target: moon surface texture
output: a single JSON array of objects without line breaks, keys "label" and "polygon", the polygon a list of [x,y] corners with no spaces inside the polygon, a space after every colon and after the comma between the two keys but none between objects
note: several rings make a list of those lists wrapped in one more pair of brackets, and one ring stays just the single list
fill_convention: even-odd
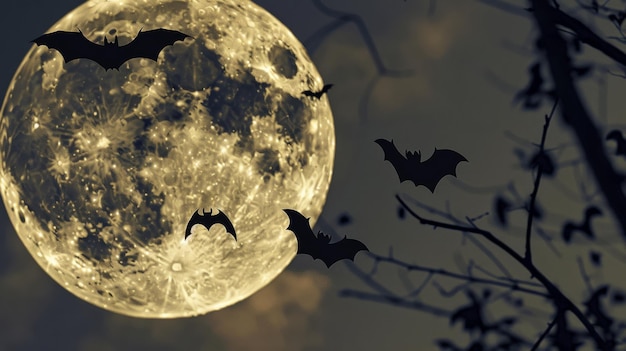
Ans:
[{"label": "moon surface texture", "polygon": [[[302,45],[285,26],[263,9],[248,0],[123,0],[115,1],[89,1],[70,12],[46,32],[81,30],[88,39],[102,46],[105,36],[110,42],[118,35],[120,46],[132,41],[140,30],[167,28],[193,36],[162,49],[157,62],[144,58],[130,59],[117,70],[106,70],[87,58],[65,62],[59,51],[33,45],[13,77],[2,107],[0,130],[0,188],[8,214],[22,242],[40,266],[61,286],[87,302],[122,315],[150,318],[172,318],[194,316],[223,308],[246,298],[274,279],[296,255],[297,244],[282,208],[298,209],[314,223],[322,211],[331,179],[335,147],[333,118],[326,96],[319,101],[301,96],[303,90],[322,88],[323,81]],[[195,210],[201,209],[225,212],[236,228],[237,241],[219,224],[209,229],[196,224],[187,240],[183,240],[186,224]]]}]

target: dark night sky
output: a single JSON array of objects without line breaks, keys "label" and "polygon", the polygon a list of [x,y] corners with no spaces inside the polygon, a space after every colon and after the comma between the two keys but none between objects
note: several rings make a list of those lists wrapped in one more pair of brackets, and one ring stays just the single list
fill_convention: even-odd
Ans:
[{"label": "dark night sky", "polygon": [[[405,78],[381,78],[368,102],[366,120],[358,112],[365,85],[376,75],[375,67],[355,26],[349,24],[332,33],[311,55],[325,82],[335,84],[329,95],[335,119],[337,145],[334,175],[322,217],[332,223],[344,210],[351,213],[354,223],[337,231],[365,241],[372,252],[385,255],[392,246],[395,257],[418,264],[455,270],[472,259],[493,270],[483,255],[457,232],[435,231],[409,219],[402,222],[397,219],[395,193],[402,192],[444,210],[447,203],[458,218],[477,216],[491,210],[492,194],[513,178],[524,197],[533,188],[530,174],[521,171],[512,147],[532,148],[506,137],[508,131],[527,141],[539,142],[544,113],[549,113],[549,105],[531,113],[512,103],[515,92],[527,84],[527,68],[535,57],[530,48],[535,37],[531,19],[503,13],[478,1],[439,0],[433,15],[428,15],[429,0],[332,0],[333,8],[362,16],[388,68],[415,70],[415,75]],[[195,318],[179,320],[147,320],[124,317],[100,309],[78,299],[52,281],[26,252],[2,209],[0,217],[4,231],[0,238],[0,350],[128,350],[135,349],[270,350],[436,350],[432,340],[437,336],[453,336],[465,341],[460,325],[449,327],[448,319],[398,307],[336,296],[339,290],[349,288],[370,291],[345,265],[339,263],[329,270],[319,261],[314,262],[308,257],[298,257],[274,282],[247,300],[223,310]],[[1,25],[4,46],[0,76],[1,96],[30,45],[29,41],[47,31],[51,25],[82,2],[23,0],[4,4]],[[458,180],[448,176],[439,185],[435,194],[407,183],[399,184],[390,163],[384,162],[382,151],[373,141],[378,138],[393,138],[399,149],[421,149],[427,158],[435,147],[459,150],[469,161],[458,166]],[[332,19],[318,12],[310,1],[263,0],[255,2],[279,18],[302,42]],[[537,260],[562,285],[578,287],[582,284],[572,251],[559,259],[538,243]],[[557,184],[548,184],[541,204],[552,212],[545,222],[559,223],[569,216],[578,217],[583,207],[559,191],[559,186],[573,186],[571,178]],[[588,106],[596,112],[607,106],[606,123],[619,126],[621,99],[616,92],[624,82],[610,78],[607,105],[598,100],[598,87],[593,78],[584,84]],[[560,155],[566,159],[577,156],[576,146],[558,120],[551,131],[549,147],[566,145]],[[451,310],[465,297],[441,298],[434,288],[425,290],[422,299]],[[403,292],[397,269],[388,267],[379,273],[396,291]],[[516,228],[500,237],[521,250],[523,224],[520,220]],[[367,271],[373,262],[363,254],[356,256],[355,265]],[[549,320],[538,318],[528,325],[530,331],[540,330]],[[490,217],[479,222],[487,228],[495,228]],[[417,286],[424,276],[416,274],[410,277]],[[615,240],[607,230],[607,240]],[[549,231],[559,227],[546,225]]]}]

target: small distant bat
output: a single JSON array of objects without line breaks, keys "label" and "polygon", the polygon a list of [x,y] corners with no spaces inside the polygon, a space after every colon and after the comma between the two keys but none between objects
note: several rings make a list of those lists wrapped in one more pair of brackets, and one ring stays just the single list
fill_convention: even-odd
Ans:
[{"label": "small distant bat", "polygon": [[113,69],[118,70],[123,63],[134,58],[147,58],[156,61],[160,52],[168,45],[172,45],[177,41],[181,41],[188,37],[192,38],[191,36],[177,31],[160,28],[155,30],[143,31],[140,30],[135,39],[126,45],[119,46],[117,34],[113,42],[109,42],[105,36],[103,45],[96,44],[87,39],[80,30],[76,32],[61,31],[45,34],[31,41],[39,45],[44,45],[51,49],[59,51],[64,58],[65,63],[69,62],[76,59],[83,58],[94,61],[100,65],[106,70]]},{"label": "small distant bat", "polygon": [[187,225],[185,232],[185,240],[191,234],[191,230],[194,225],[199,224],[205,226],[208,231],[214,224],[219,224],[223,225],[228,233],[230,233],[237,241],[236,233],[233,224],[225,214],[219,210],[216,215],[212,215],[212,209],[207,213],[202,209],[203,214],[202,215],[196,210],[190,219]]},{"label": "small distant bat", "polygon": [[321,259],[329,269],[335,262],[344,259],[349,259],[353,261],[357,253],[362,250],[369,251],[367,247],[362,242],[357,240],[344,238],[334,243],[330,243],[330,237],[320,232],[316,236],[312,230],[309,223],[309,218],[304,217],[301,213],[291,209],[284,209],[284,212],[288,215],[290,222],[287,229],[292,231],[295,235],[298,243],[298,254],[307,254],[313,257],[313,259]]},{"label": "small distant bat", "polygon": [[406,157],[401,154],[392,141],[378,138],[375,142],[383,149],[385,160],[389,161],[395,169],[401,182],[408,180],[412,181],[416,187],[422,185],[426,187],[433,193],[437,185],[442,178],[447,175],[452,175],[456,177],[456,166],[462,161],[468,161],[465,157],[455,151],[446,149],[440,150],[436,149],[430,158],[422,163],[420,152],[412,152],[406,151]]},{"label": "small distant bat", "polygon": [[327,84],[323,86],[323,87],[320,91],[314,92],[310,90],[303,91],[302,94],[309,97],[314,98],[318,99],[317,100],[321,99],[322,96],[329,91],[333,84]]},{"label": "small distant bat", "polygon": [[621,131],[616,129],[608,133],[606,137],[606,140],[615,140],[617,144],[615,155],[619,155],[626,156],[626,141]]}]

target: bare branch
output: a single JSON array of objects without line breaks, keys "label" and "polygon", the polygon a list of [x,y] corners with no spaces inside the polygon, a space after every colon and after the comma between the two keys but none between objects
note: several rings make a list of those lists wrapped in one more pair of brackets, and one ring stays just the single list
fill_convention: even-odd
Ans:
[{"label": "bare branch", "polygon": [[531,262],[527,260],[505,243],[500,240],[488,231],[473,227],[468,227],[450,224],[423,218],[412,210],[408,206],[397,194],[396,199],[402,204],[409,213],[423,224],[464,232],[479,234],[505,252],[528,270],[531,275],[544,285],[555,305],[560,306],[564,309],[571,311],[584,326],[596,343],[599,348],[603,350],[608,350],[608,346],[595,329],[593,325],[580,309],[568,298]]},{"label": "bare branch", "polygon": [[451,311],[428,305],[418,301],[412,300],[406,300],[406,299],[391,295],[376,294],[360,291],[349,289],[344,289],[339,292],[339,296],[344,297],[350,297],[365,300],[390,304],[399,307],[415,309],[427,312],[435,316],[448,317],[453,313]]},{"label": "bare branch", "polygon": [[425,272],[430,274],[439,275],[462,280],[469,282],[484,284],[501,287],[534,295],[543,297],[550,298],[550,295],[544,292],[519,286],[525,282],[517,281],[510,281],[506,282],[499,280],[479,278],[469,275],[460,274],[447,271],[447,270],[428,267],[407,263],[395,258],[382,256],[368,251],[368,255],[377,261],[382,262],[386,262],[403,268],[410,271],[416,271]]},{"label": "bare branch", "polygon": [[[532,228],[532,224],[535,213],[536,199],[543,171],[542,163],[540,161],[537,166],[537,173],[532,192],[530,196],[530,201],[527,218],[525,249],[525,254],[524,258],[529,262],[532,262],[531,238]],[[545,123],[544,123],[539,152],[544,154],[545,150],[545,143],[547,135],[547,131],[551,120],[558,104],[558,100],[556,98],[550,114],[545,116]]]},{"label": "bare branch", "polygon": [[551,322],[549,323],[547,328],[546,329],[537,340],[533,346],[532,345],[531,351],[533,351],[537,350],[537,349],[541,343],[549,333],[553,327],[556,323],[556,318]]},{"label": "bare branch", "polygon": [[[623,214],[623,210],[626,206],[626,197],[622,189],[623,178],[615,171],[604,150],[604,146],[598,130],[594,123],[587,109],[583,104],[571,75],[572,67],[566,44],[556,28],[555,22],[563,25],[567,25],[580,36],[583,30],[582,23],[574,21],[562,12],[552,7],[544,0],[531,0],[533,13],[539,27],[544,45],[546,56],[554,82],[557,94],[561,102],[561,114],[564,120],[574,131],[580,143],[582,151],[599,187],[602,191],[615,217],[621,228],[622,235],[626,240],[626,218]],[[621,64],[626,64],[626,55],[618,51],[623,56],[619,56],[613,51],[609,50],[607,46],[602,46],[604,54],[613,58],[621,60]],[[592,40],[590,35],[584,40],[598,44],[598,40]]]}]

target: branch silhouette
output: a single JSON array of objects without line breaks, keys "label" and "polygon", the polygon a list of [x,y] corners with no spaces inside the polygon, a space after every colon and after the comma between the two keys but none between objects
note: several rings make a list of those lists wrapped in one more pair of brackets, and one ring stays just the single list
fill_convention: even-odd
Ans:
[{"label": "branch silhouette", "polygon": [[[620,333],[626,330],[626,322],[617,323],[607,312],[606,301],[614,305],[626,304],[626,294],[608,284],[593,288],[595,276],[588,274],[582,256],[578,255],[576,262],[584,287],[581,291],[564,291],[533,256],[533,235],[538,235],[560,259],[554,240],[569,246],[574,229],[585,234],[574,238],[590,242],[597,240],[590,227],[590,217],[601,213],[597,197],[603,197],[622,238],[626,241],[626,216],[622,215],[626,205],[626,196],[622,187],[625,178],[614,167],[605,146],[607,138],[601,135],[599,124],[586,107],[577,89],[577,81],[601,66],[574,65],[574,55],[581,54],[580,44],[586,44],[616,63],[626,67],[626,54],[560,6],[557,0],[527,0],[528,8],[518,7],[501,0],[477,0],[506,12],[524,17],[533,22],[538,30],[535,54],[540,53],[531,65],[529,85],[518,96],[525,100],[525,109],[537,109],[545,101],[552,101],[551,108],[544,118],[540,142],[532,144],[533,152],[516,149],[521,170],[532,173],[532,190],[526,196],[520,193],[512,181],[502,186],[489,188],[468,185],[461,180],[453,182],[466,191],[495,192],[494,205],[495,220],[502,230],[513,228],[514,216],[507,218],[509,211],[525,211],[524,225],[517,228],[523,231],[524,250],[519,252],[481,223],[481,219],[492,214],[484,211],[460,219],[445,211],[433,208],[407,195],[394,195],[399,204],[398,217],[401,221],[411,217],[421,225],[460,233],[494,263],[496,274],[469,260],[455,259],[460,272],[408,262],[394,256],[391,247],[387,256],[371,252],[363,254],[373,261],[370,271],[360,268],[352,262],[345,262],[348,269],[374,292],[346,289],[340,290],[340,296],[354,298],[419,310],[440,317],[449,318],[451,326],[459,322],[473,339],[463,348],[446,338],[435,341],[441,350],[495,350],[540,349],[577,350],[588,342],[597,350],[614,350],[626,340]],[[558,230],[544,225],[545,213],[552,214],[549,208],[541,206],[539,194],[548,184],[558,188],[557,171],[571,166],[578,186],[567,189],[571,198],[587,204],[585,219],[578,225],[569,218],[560,222]],[[523,305],[526,297],[545,299],[551,311],[533,312],[544,321],[531,342],[512,330],[522,315],[531,316],[531,310]],[[626,42],[621,26],[626,19],[626,11],[610,8],[593,0],[589,2],[577,2],[579,7],[613,23],[621,35],[620,42]],[[571,131],[574,142],[551,148],[547,147],[548,132],[556,111]],[[427,287],[433,288],[444,298],[458,298],[464,292],[468,302],[451,310],[426,301],[423,293]],[[383,284],[380,275],[382,265],[397,268],[399,277],[406,291],[400,294]],[[517,310],[518,314],[501,318],[488,318],[486,311],[489,303],[501,299]],[[336,23],[325,28],[338,28],[338,22],[351,20],[363,24],[358,16],[333,10],[322,4],[320,0],[313,0],[321,11],[338,19]],[[500,259],[503,255],[512,258],[516,266],[529,273],[530,279],[519,279]],[[586,164],[599,190],[591,191],[577,172]],[[561,147],[578,147],[579,159],[558,160]],[[589,249],[589,267],[599,270],[604,259],[599,251]],[[409,272],[418,272],[423,277],[415,283],[408,279]],[[374,55],[373,60],[382,73],[380,56]],[[441,285],[437,280],[452,281],[453,287]],[[580,292],[587,295],[587,300],[578,301]],[[610,255],[615,248],[609,246],[604,248]],[[553,83],[552,87],[545,89],[545,83]],[[365,40],[367,45],[373,47],[373,42]],[[501,192],[503,187],[509,192],[505,195]],[[496,341],[487,338],[496,334]]]},{"label": "branch silhouette", "polygon": [[367,118],[367,103],[370,99],[373,90],[381,77],[401,78],[410,76],[414,74],[414,70],[397,70],[388,68],[383,62],[382,58],[364,20],[356,14],[332,9],[326,5],[320,0],[312,0],[315,7],[321,12],[335,20],[319,29],[308,38],[302,42],[312,54],[325,39],[329,35],[346,24],[352,23],[356,26],[362,39],[367,48],[378,74],[369,81],[362,96],[359,106],[359,114],[365,122]]},{"label": "branch silhouette", "polygon": [[587,109],[582,102],[571,74],[572,66],[566,43],[556,28],[556,21],[566,18],[559,9],[556,9],[544,0],[531,0],[533,12],[543,40],[543,49],[550,68],[558,98],[562,101],[561,114],[564,122],[572,128],[579,142],[586,160],[595,178],[596,182],[600,188],[621,228],[622,235],[626,241],[626,217],[622,214],[626,206],[626,196],[621,188],[624,178],[615,171],[604,150],[602,139]]}]

